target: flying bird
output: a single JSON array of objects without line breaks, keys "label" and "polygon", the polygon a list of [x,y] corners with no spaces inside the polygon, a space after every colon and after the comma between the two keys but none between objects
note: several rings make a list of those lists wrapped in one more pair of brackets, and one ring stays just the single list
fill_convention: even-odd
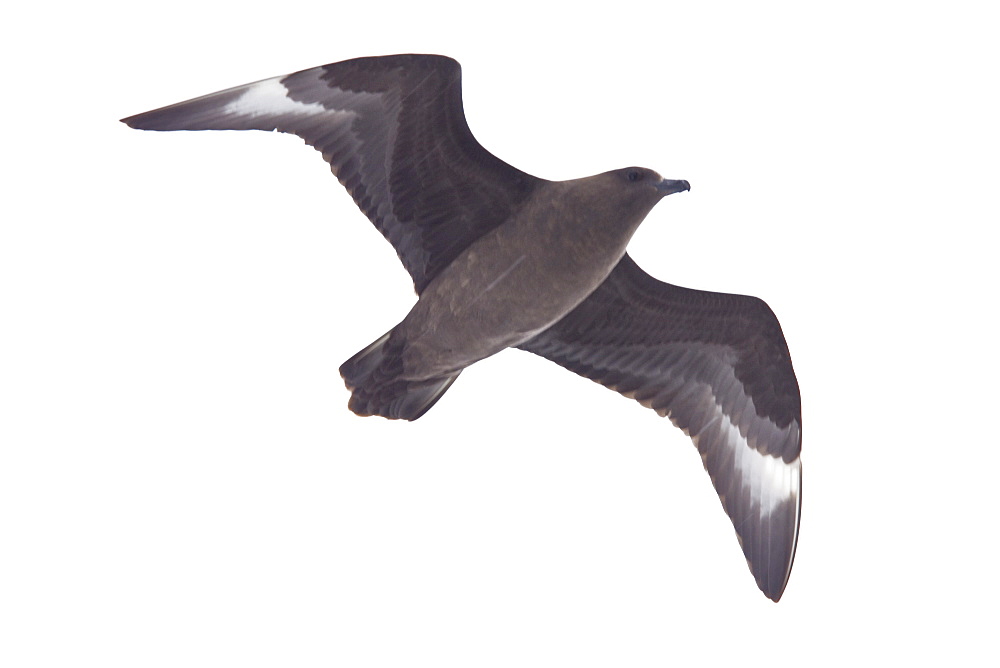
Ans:
[{"label": "flying bird", "polygon": [[467,125],[461,97],[461,71],[457,61],[437,55],[398,55],[349,60],[248,84],[123,119],[129,127],[147,130],[265,130],[294,134],[319,151],[360,208],[394,248],[413,281],[418,301],[398,325],[344,363],[340,371],[351,394],[348,407],[357,414],[415,421],[436,403],[465,367],[511,346],[529,351],[633,399],[667,417],[692,438],[735,530],[754,579],[765,595],[778,602],[788,581],[797,542],[801,495],[801,414],[799,389],[784,336],[775,315],[760,298],[679,288],[650,277],[626,253],[627,244],[643,219],[664,196],[690,189],[687,181],[664,179],[652,170],[632,166],[576,180],[550,181],[524,173],[495,157],[477,142]]}]

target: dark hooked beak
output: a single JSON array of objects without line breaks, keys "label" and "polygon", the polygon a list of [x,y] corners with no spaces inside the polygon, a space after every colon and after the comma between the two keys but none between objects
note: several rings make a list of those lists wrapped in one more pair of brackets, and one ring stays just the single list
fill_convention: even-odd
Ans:
[{"label": "dark hooked beak", "polygon": [[690,191],[690,185],[687,180],[673,180],[663,179],[655,186],[660,193],[664,196],[684,191]]}]

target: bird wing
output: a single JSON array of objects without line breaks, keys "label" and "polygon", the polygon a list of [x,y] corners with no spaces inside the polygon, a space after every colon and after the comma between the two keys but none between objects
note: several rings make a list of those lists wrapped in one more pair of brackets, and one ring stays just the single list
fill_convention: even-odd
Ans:
[{"label": "bird wing", "polygon": [[241,86],[123,119],[130,127],[149,130],[274,130],[297,135],[319,151],[355,201],[396,250],[418,293],[472,241],[502,223],[542,180],[511,167],[485,150],[474,138],[466,122],[461,95],[461,70],[456,60],[434,55],[400,55],[343,61]]},{"label": "bird wing", "polygon": [[666,284],[647,275],[627,254],[606,281],[574,310],[544,332],[518,347],[542,356],[656,410],[693,438],[725,510],[733,523],[751,571],[764,594],[777,602],[788,580],[796,547],[801,501],[801,414],[799,390],[786,344],[776,317],[763,301],[752,297],[698,291]]}]

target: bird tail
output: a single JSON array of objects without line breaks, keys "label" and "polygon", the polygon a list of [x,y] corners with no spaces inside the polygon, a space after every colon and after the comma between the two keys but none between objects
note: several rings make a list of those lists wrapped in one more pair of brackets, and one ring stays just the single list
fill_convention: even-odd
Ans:
[{"label": "bird tail", "polygon": [[377,415],[391,419],[416,420],[434,405],[457,378],[461,370],[446,376],[416,381],[400,378],[403,372],[402,357],[404,341],[389,332],[353,356],[340,367],[340,372],[348,389],[353,391],[348,406],[354,413],[364,416]]}]

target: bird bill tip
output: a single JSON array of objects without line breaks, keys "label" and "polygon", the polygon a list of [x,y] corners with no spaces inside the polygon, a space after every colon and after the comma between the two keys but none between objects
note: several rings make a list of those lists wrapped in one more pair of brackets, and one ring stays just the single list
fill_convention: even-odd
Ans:
[{"label": "bird bill tip", "polygon": [[686,180],[678,180],[662,179],[656,186],[657,188],[662,194],[667,195],[690,190],[690,183]]}]

